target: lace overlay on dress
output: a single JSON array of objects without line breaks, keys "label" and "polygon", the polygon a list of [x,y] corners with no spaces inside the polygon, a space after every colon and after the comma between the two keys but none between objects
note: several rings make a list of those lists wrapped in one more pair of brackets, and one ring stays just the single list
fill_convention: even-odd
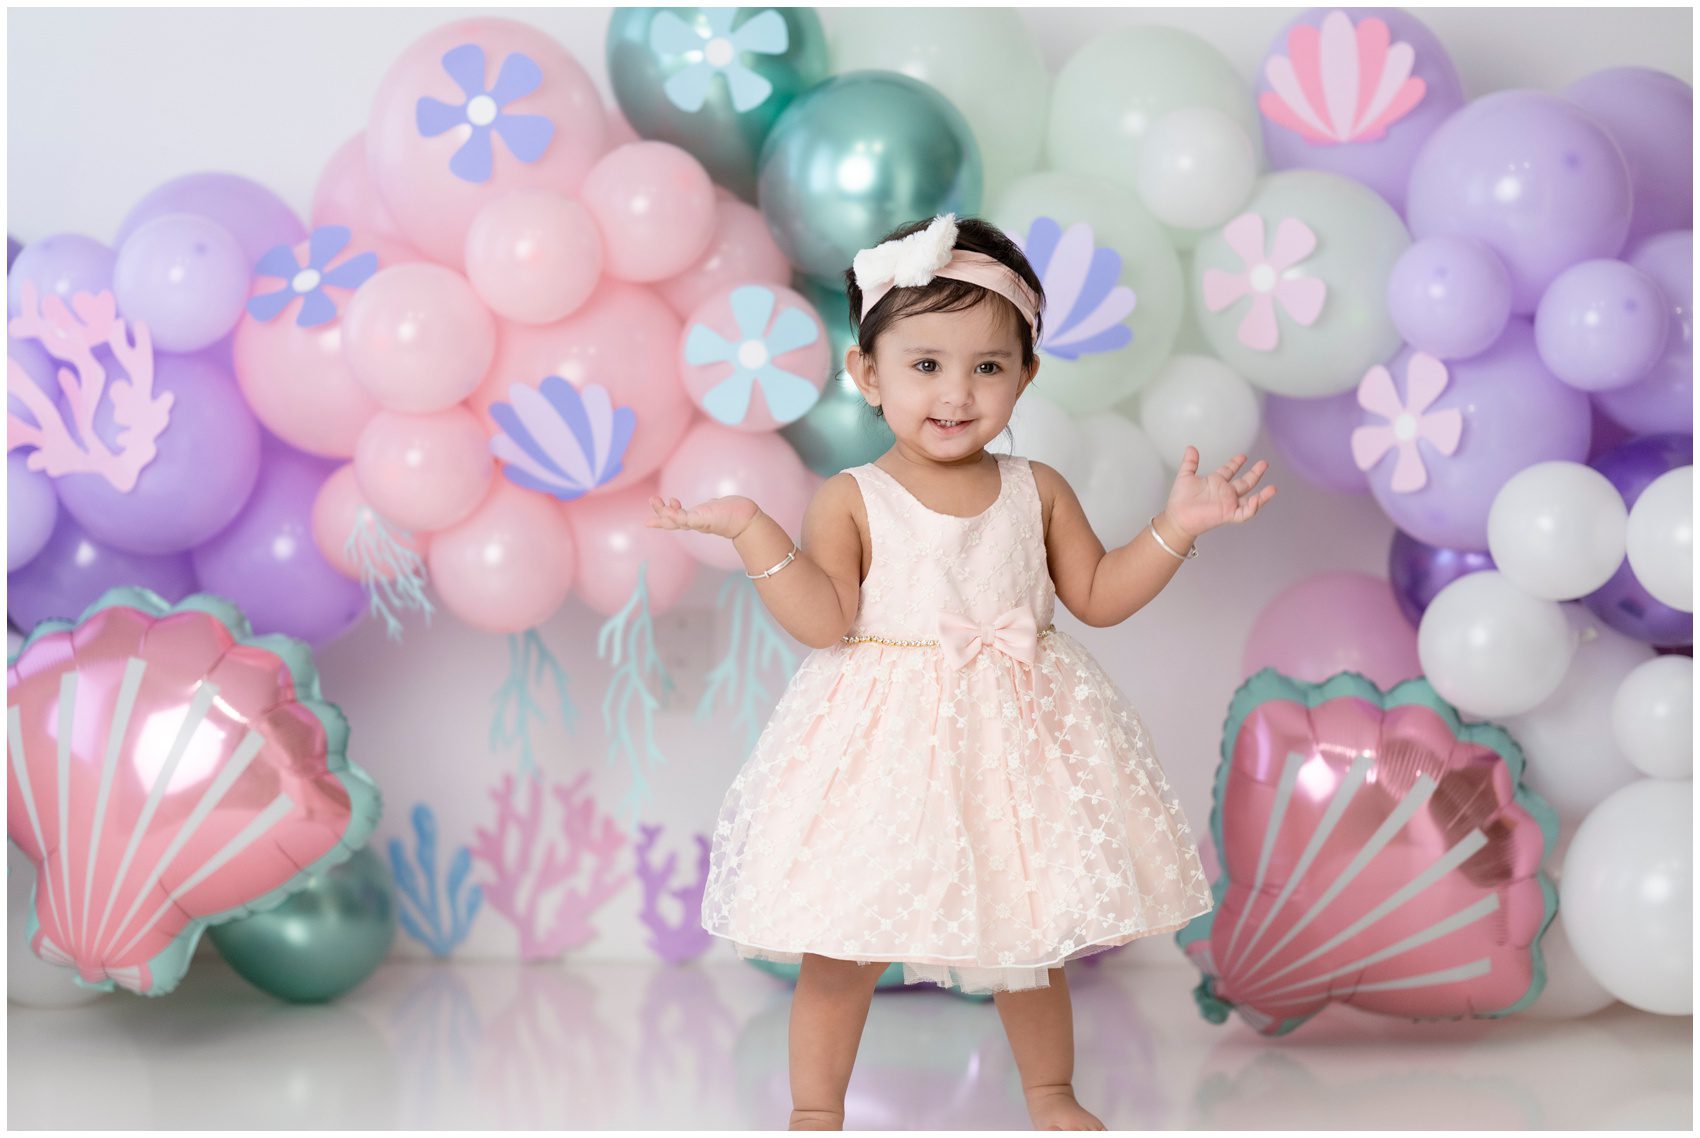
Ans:
[{"label": "lace overlay on dress", "polygon": [[806,655],[725,797],[714,832],[702,927],[732,942],[739,955],[795,963],[806,952],[867,963],[902,961],[906,983],[927,981],[979,992],[1048,986],[1047,968],[1139,937],[1172,931],[1212,909],[1210,892],[1185,818],[1138,715],[1086,649],[1061,630],[1034,635],[1051,623],[1056,599],[1046,559],[1040,498],[1027,459],[999,455],[1000,493],[990,508],[969,519],[930,511],[892,476],[871,464],[851,469],[865,500],[873,552],[851,635],[911,641],[949,638],[949,645],[838,644]]}]

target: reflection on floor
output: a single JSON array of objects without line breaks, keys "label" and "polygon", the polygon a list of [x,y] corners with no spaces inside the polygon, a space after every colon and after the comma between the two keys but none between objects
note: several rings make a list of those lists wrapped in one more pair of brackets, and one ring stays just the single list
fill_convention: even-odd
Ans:
[{"label": "reflection on floor", "polygon": [[[9,1008],[8,1125],[13,1128],[355,1128],[780,1129],[786,1121],[788,984],[735,960],[681,967],[586,962],[563,965],[391,963],[337,1005],[286,1006],[248,987],[215,957],[202,956],[177,992],[154,1001],[119,993],[72,1011]],[[1079,1098],[1113,1129],[1691,1128],[1692,1019],[1650,1016],[1619,1005],[1577,1022],[1510,1020],[1414,1024],[1333,1007],[1282,1040],[1264,1040],[1236,1021],[1212,1027],[1194,1011],[1189,968],[1072,965]],[[849,1129],[1026,1129],[1019,1081],[994,1007],[923,986],[876,995],[847,1105]]]}]

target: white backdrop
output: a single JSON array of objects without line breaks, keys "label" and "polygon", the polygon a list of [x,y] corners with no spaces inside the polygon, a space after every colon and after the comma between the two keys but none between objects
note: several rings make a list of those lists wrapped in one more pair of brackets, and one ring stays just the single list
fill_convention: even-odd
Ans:
[{"label": "white backdrop", "polygon": [[[8,232],[26,240],[69,229],[110,241],[123,214],[147,189],[186,172],[223,168],[273,187],[305,218],[316,176],[331,153],[363,125],[376,85],[392,60],[416,35],[475,9],[339,9],[13,10],[8,13]],[[1244,637],[1260,607],[1283,589],[1317,571],[1346,568],[1384,575],[1392,528],[1370,498],[1322,493],[1303,484],[1261,438],[1253,457],[1269,457],[1280,495],[1252,527],[1218,530],[1152,605],[1116,629],[1085,629],[1059,608],[1058,621],[1092,649],[1141,711],[1197,833],[1205,832],[1221,722],[1236,685]],[[463,843],[491,816],[486,791],[510,761],[491,754],[486,739],[492,699],[507,670],[507,643],[440,616],[428,631],[410,620],[408,639],[398,648],[370,621],[319,655],[326,696],[342,706],[354,727],[349,750],[386,791],[387,816],[379,839],[406,832],[406,812],[421,798],[435,804],[445,845]],[[1452,54],[1470,98],[1514,85],[1554,89],[1602,67],[1638,63],[1692,79],[1692,15],[1688,9],[1454,9],[1420,12]],[[722,577],[704,572],[681,608],[658,622],[657,639],[681,685],[680,698],[660,722],[667,766],[652,776],[660,800],[643,820],[665,822],[667,847],[693,863],[687,834],[710,829],[715,808],[743,756],[740,735],[702,732],[690,718],[703,673],[720,652],[682,633],[715,625],[714,596]],[[1298,9],[1032,9],[1021,10],[1054,72],[1075,48],[1108,28],[1146,21],[1185,27],[1217,45],[1249,81],[1275,33]],[[598,799],[611,807],[627,786],[624,767],[608,763],[599,712],[608,670],[595,656],[596,616],[571,601],[542,632],[569,672],[581,732],[546,731],[536,737],[547,768],[558,779],[591,768]],[[602,47],[608,8],[492,9],[546,30],[574,51],[611,105]],[[634,885],[598,916],[603,934],[582,952],[593,957],[649,957]],[[507,926],[486,913],[465,952],[510,952]],[[1172,941],[1166,936],[1138,943],[1130,958],[1175,957]],[[840,12],[822,10],[829,38]]]}]

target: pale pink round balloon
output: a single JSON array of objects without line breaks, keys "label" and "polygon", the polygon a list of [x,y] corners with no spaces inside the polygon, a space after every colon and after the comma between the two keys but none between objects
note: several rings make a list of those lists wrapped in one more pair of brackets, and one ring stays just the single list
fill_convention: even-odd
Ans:
[{"label": "pale pink round balloon", "polygon": [[484,500],[496,471],[487,436],[477,416],[462,406],[420,416],[385,410],[376,414],[361,433],[353,460],[360,491],[371,506],[400,527],[415,532],[433,532],[463,520]]},{"label": "pale pink round balloon", "polygon": [[538,388],[545,377],[556,374],[582,390],[592,384],[608,389],[614,407],[632,407],[637,420],[620,474],[605,484],[600,493],[628,486],[655,472],[676,447],[696,412],[679,379],[678,350],[680,322],[670,308],[646,287],[605,279],[588,302],[563,321],[543,326],[503,323],[496,358],[486,380],[467,402],[482,417],[492,438],[499,428],[487,410],[493,402],[509,402],[509,388],[516,383]]},{"label": "pale pink round balloon", "polygon": [[[261,321],[246,311],[235,329],[232,346],[234,372],[247,403],[261,423],[285,442],[310,453],[333,457],[351,457],[362,428],[381,407],[354,377],[344,353],[343,318],[356,293],[322,284],[322,293],[338,307],[338,317],[307,328],[297,322],[304,302],[296,300],[271,320]],[[419,259],[420,254],[403,244],[355,231],[329,268],[370,251],[377,254],[380,269]],[[274,292],[279,288],[279,279],[259,276],[250,295]],[[298,265],[307,265],[308,246],[305,241],[294,249]]]},{"label": "pale pink round balloon", "polygon": [[420,262],[383,269],[362,286],[344,314],[345,354],[356,379],[381,406],[401,412],[426,413],[455,406],[478,388],[495,353],[496,321],[464,277],[443,265]]},{"label": "pale pink round balloon", "polygon": [[686,270],[655,285],[655,289],[682,317],[688,316],[713,295],[742,283],[763,282],[788,286],[792,278],[792,267],[772,236],[765,220],[757,209],[735,198],[716,200],[714,230],[706,251]]},{"label": "pale pink round balloon", "polygon": [[827,334],[809,301],[789,288],[764,283],[744,283],[712,296],[687,319],[681,341],[681,379],[692,400],[715,422],[746,432],[771,431],[799,419],[817,402],[830,370],[832,352]]},{"label": "pale pink round balloon", "polygon": [[445,607],[469,625],[492,633],[521,632],[544,622],[559,608],[572,587],[575,556],[571,527],[553,499],[498,478],[489,495],[466,520],[432,537],[428,561],[430,578]]},{"label": "pale pink round balloon", "polygon": [[1242,675],[1249,676],[1264,667],[1272,667],[1291,678],[1316,684],[1341,671],[1358,672],[1385,690],[1404,680],[1423,675],[1417,651],[1417,632],[1404,617],[1387,579],[1359,571],[1337,570],[1315,574],[1286,589],[1265,606],[1252,625],[1242,658]]},{"label": "pale pink round balloon", "polygon": [[685,149],[661,141],[641,141],[612,149],[593,166],[578,196],[592,214],[603,237],[606,273],[618,279],[641,282],[659,281],[682,273],[703,255],[715,231],[715,199],[713,183],[700,162]]},{"label": "pale pink round balloon", "polygon": [[592,165],[606,150],[603,104],[595,86],[572,53],[552,36],[528,25],[502,18],[477,17],[444,24],[412,42],[380,81],[366,133],[368,159],[381,199],[409,241],[434,259],[457,267],[462,264],[466,234],[478,209],[497,196],[520,188],[541,188],[575,195]]},{"label": "pale pink round balloon", "polygon": [[475,215],[466,243],[466,275],[478,297],[498,316],[523,323],[544,324],[563,319],[590,298],[602,274],[603,255],[601,237],[588,210],[576,201],[546,190],[519,190],[493,200]]},{"label": "pale pink round balloon", "polygon": [[[359,233],[363,232],[405,243],[405,238],[380,197],[371,176],[365,146],[365,132],[361,131],[345,141],[326,163],[314,192],[310,216],[312,229],[327,225],[343,225]],[[408,259],[425,259],[422,254]]]},{"label": "pale pink round balloon", "polygon": [[593,610],[609,616],[618,612],[632,597],[640,566],[644,566],[650,611],[655,615],[673,607],[689,588],[699,563],[685,551],[673,532],[649,527],[645,521],[654,516],[648,499],[659,492],[658,479],[650,478],[623,490],[593,495],[562,504],[561,509],[572,528],[576,553],[575,590]]},{"label": "pale pink round balloon", "polygon": [[[748,434],[704,420],[696,422],[660,471],[659,494],[666,499],[677,498],[687,508],[713,498],[734,495],[749,497],[800,544],[803,515],[822,479],[804,466],[791,446],[778,433]],[[688,553],[706,565],[721,569],[744,569],[744,562],[731,541],[714,535],[688,531],[666,531],[679,540]]]},{"label": "pale pink round balloon", "polygon": [[[335,470],[321,487],[316,497],[311,516],[313,537],[320,552],[337,571],[354,580],[361,580],[361,567],[348,555],[347,544],[358,523],[372,520],[363,515],[377,515],[360,490],[353,463],[347,463]],[[409,533],[392,525],[388,527],[390,535],[402,546],[423,557],[429,547],[429,535],[422,533]],[[378,577],[386,579],[395,575],[394,567],[376,563],[372,568]]]},{"label": "pale pink round balloon", "polygon": [[641,137],[631,125],[617,106],[604,107],[606,124],[605,145],[604,154],[608,151],[630,143],[641,141]]}]

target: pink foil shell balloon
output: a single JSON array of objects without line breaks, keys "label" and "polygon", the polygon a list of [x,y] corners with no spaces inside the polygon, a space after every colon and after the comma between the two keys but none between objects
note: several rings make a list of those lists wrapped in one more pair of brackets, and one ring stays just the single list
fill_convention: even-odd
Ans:
[{"label": "pink foil shell balloon", "polygon": [[379,815],[379,794],[367,776],[345,758],[346,723],[337,708],[321,700],[311,654],[303,643],[284,636],[255,637],[235,607],[203,593],[171,606],[145,589],[112,589],[76,622],[45,620],[24,643],[8,670],[8,834],[38,868],[27,935],[37,955],[75,970],[81,986],[161,995],[176,986],[205,927],[272,907],[366,843]]},{"label": "pink foil shell balloon", "polygon": [[1556,912],[1556,889],[1539,867],[1559,834],[1556,813],[1521,783],[1522,752],[1503,729],[1491,724],[1465,724],[1424,678],[1401,683],[1385,694],[1361,676],[1343,672],[1320,684],[1302,683],[1265,668],[1236,691],[1224,729],[1210,828],[1224,871],[1213,887],[1216,908],[1178,933],[1176,940],[1205,975],[1194,995],[1204,1016],[1220,1024],[1231,1008],[1263,1035],[1284,1035],[1331,1002],[1413,1019],[1505,1016],[1529,1006],[1545,984],[1538,940]]},{"label": "pink foil shell balloon", "polygon": [[804,297],[784,286],[749,282],[712,297],[688,318],[681,346],[681,379],[694,402],[715,422],[744,431],[771,431],[801,418],[817,403],[829,372],[832,354],[828,336],[820,319]]}]

